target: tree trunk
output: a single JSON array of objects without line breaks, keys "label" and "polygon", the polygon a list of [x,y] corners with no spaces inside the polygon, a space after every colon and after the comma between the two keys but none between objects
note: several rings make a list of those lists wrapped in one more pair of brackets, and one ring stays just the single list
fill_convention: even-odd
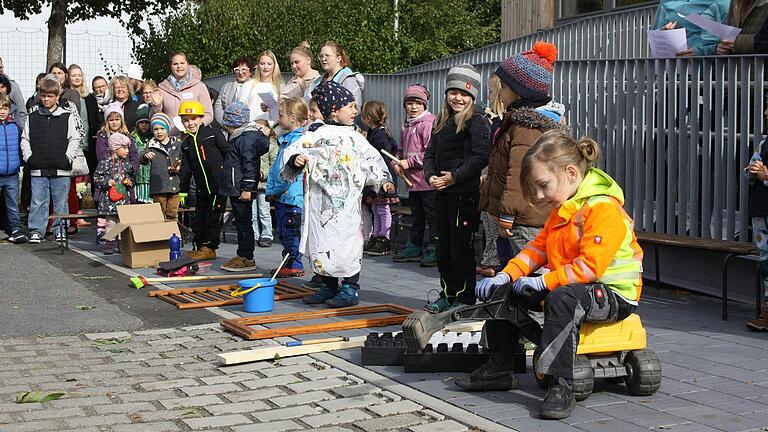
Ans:
[{"label": "tree trunk", "polygon": [[48,23],[48,34],[47,61],[46,70],[52,64],[58,62],[64,62],[65,58],[66,36],[66,29],[68,2],[70,0],[53,0],[51,4],[51,14]]}]

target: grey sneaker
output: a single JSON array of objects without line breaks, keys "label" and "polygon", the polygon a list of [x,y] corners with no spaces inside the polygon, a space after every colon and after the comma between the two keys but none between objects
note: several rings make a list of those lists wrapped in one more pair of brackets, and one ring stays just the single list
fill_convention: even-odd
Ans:
[{"label": "grey sneaker", "polygon": [[9,241],[15,244],[22,244],[27,242],[28,240],[27,236],[22,232],[22,231],[18,230],[13,232],[9,238]]}]

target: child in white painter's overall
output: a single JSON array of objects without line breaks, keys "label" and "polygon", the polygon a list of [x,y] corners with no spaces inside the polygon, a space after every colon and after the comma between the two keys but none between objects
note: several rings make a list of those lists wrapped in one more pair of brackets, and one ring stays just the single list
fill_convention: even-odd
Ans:
[{"label": "child in white painter's overall", "polygon": [[[305,219],[302,228],[300,251],[308,257],[312,269],[323,277],[323,283],[316,293],[303,299],[310,304],[324,303],[331,307],[344,307],[359,304],[359,274],[361,267],[363,247],[363,238],[361,226],[361,198],[363,187],[368,186],[388,192],[395,192],[392,178],[382,157],[354,127],[354,119],[357,113],[354,97],[350,91],[335,82],[327,81],[313,90],[313,98],[325,119],[325,123],[312,132],[306,134],[284,151],[282,175],[286,180],[292,180],[306,171],[304,206]],[[341,287],[337,278],[342,278]]]}]

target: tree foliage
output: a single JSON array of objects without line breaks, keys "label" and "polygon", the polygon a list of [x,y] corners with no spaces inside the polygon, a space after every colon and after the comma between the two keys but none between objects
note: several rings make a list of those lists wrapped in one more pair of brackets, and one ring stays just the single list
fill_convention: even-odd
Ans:
[{"label": "tree foliage", "polygon": [[395,38],[393,1],[359,0],[341,3],[324,0],[215,0],[189,6],[165,17],[137,42],[134,54],[143,67],[146,75],[161,79],[168,75],[168,55],[176,50],[188,53],[191,62],[199,66],[206,76],[229,72],[231,61],[241,55],[257,56],[259,52],[268,49],[274,52],[283,71],[287,70],[290,50],[302,41],[307,40],[315,53],[323,42],[334,39],[348,52],[355,70],[368,73],[386,73],[437,59],[498,41],[500,33],[500,0],[399,0],[399,35]]}]

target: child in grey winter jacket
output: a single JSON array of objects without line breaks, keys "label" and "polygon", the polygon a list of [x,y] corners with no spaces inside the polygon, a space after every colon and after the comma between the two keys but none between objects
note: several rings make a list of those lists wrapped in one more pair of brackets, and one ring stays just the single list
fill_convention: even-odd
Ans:
[{"label": "child in grey winter jacket", "polygon": [[150,165],[149,193],[154,202],[159,203],[166,219],[171,220],[177,220],[180,201],[180,178],[179,174],[181,169],[181,140],[175,136],[170,136],[171,120],[165,113],[157,113],[152,116],[151,125],[154,136],[147,144],[146,149],[140,153],[139,160],[142,165]]}]

